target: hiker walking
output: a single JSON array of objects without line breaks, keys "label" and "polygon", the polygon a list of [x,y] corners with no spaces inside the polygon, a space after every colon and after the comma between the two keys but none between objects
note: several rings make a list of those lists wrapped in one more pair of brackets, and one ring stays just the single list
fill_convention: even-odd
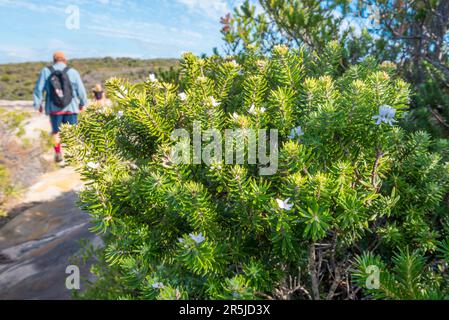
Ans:
[{"label": "hiker walking", "polygon": [[53,65],[43,68],[38,79],[34,92],[34,106],[41,114],[44,109],[43,104],[45,91],[45,114],[50,116],[55,154],[55,161],[58,162],[64,161],[61,150],[61,143],[59,134],[61,124],[70,124],[75,125],[78,121],[78,115],[87,104],[87,94],[78,71],[67,66],[67,60],[63,52],[58,51],[53,54]]}]

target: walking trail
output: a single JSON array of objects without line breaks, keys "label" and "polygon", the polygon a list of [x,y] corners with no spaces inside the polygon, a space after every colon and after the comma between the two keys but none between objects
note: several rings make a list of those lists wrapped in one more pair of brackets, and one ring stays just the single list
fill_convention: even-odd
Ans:
[{"label": "walking trail", "polygon": [[[80,251],[80,239],[87,239],[95,246],[101,245],[101,240],[89,231],[89,217],[87,213],[83,212],[76,206],[77,194],[83,187],[79,174],[69,167],[65,167],[42,175],[35,184],[28,188],[16,209],[19,213],[0,228],[0,299],[71,299],[71,292],[66,287],[66,267],[73,264],[72,257]],[[81,291],[83,288],[83,276],[92,279],[87,266],[79,266],[81,275]],[[30,126],[36,127],[36,122],[30,122]],[[40,121],[44,126],[48,126],[47,122]]]}]

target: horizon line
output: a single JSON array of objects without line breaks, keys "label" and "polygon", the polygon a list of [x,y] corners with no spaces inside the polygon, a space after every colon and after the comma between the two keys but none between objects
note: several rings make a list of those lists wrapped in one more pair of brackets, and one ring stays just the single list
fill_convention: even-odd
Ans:
[{"label": "horizon line", "polygon": [[[104,56],[83,57],[79,58],[76,57],[72,58],[67,58],[68,62],[73,61],[83,60],[104,59],[110,58],[115,60],[120,59],[129,59],[143,61],[165,60],[180,60],[181,57],[168,57],[146,58],[141,57],[123,56],[109,56]],[[47,60],[31,60],[19,62],[0,62],[0,66],[3,65],[13,65],[31,63],[51,63],[52,59]]]}]

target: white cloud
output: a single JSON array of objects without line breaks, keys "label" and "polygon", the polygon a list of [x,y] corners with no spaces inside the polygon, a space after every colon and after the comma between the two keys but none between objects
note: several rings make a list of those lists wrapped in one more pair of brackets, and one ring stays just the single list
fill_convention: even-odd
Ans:
[{"label": "white cloud", "polygon": [[35,59],[37,53],[34,49],[22,46],[12,45],[7,45],[3,44],[0,48],[0,57],[4,57],[8,58],[8,60],[16,62],[17,61],[25,61]]},{"label": "white cloud", "polygon": [[53,12],[60,12],[64,9],[62,8],[54,5],[50,5],[38,4],[27,1],[19,0],[11,1],[13,0],[0,0],[0,6],[11,7],[16,7],[42,13]]},{"label": "white cloud", "polygon": [[177,0],[177,2],[186,6],[192,11],[198,13],[203,13],[208,17],[212,19],[218,19],[233,9],[228,6],[227,0]]},{"label": "white cloud", "polygon": [[129,20],[123,20],[104,15],[102,16],[97,16],[96,19],[90,19],[90,23],[86,24],[88,29],[99,35],[109,37],[133,40],[138,42],[156,44],[161,46],[168,45],[173,45],[190,46],[196,42],[200,41],[204,38],[202,34],[191,30],[183,29],[154,22],[154,23]]},{"label": "white cloud", "polygon": [[[71,5],[75,5],[79,6],[84,5],[89,5],[93,4],[91,0],[61,0],[53,5],[49,4],[41,3],[37,1],[34,3],[30,1],[22,0],[0,0],[0,6],[15,8],[20,8],[36,12],[43,13],[49,13],[47,12],[56,13],[63,13],[66,7]],[[99,4],[112,7],[121,7],[125,4],[124,0],[97,0]]]}]

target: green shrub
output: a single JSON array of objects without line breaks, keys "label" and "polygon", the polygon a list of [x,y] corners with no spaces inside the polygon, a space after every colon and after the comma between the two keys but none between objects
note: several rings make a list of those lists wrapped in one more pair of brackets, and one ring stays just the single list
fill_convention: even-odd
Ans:
[{"label": "green shrub", "polygon": [[[371,289],[366,290],[372,297],[378,299],[413,300],[438,300],[449,299],[447,276],[442,278],[442,274],[446,273],[448,267],[443,264],[427,264],[427,260],[419,250],[411,252],[407,249],[401,250],[393,257],[391,266],[386,265],[379,256],[375,256],[370,253],[366,253],[356,259],[356,265],[357,269],[354,272],[354,277],[359,286],[365,287],[369,276],[372,272],[367,269],[371,266],[376,266],[380,269],[378,285]],[[440,252],[447,255],[449,251],[447,240],[441,247]]]},{"label": "green shrub", "polygon": [[10,82],[11,78],[10,75],[6,74],[4,74],[0,77],[0,81],[5,82]]},{"label": "green shrub", "polygon": [[45,151],[50,150],[54,145],[53,139],[51,135],[45,130],[40,130],[40,135],[39,140],[41,145],[41,149]]},{"label": "green shrub", "polygon": [[[0,165],[0,195],[2,194],[4,194],[6,189],[9,185],[10,181],[9,178],[9,173],[7,169],[4,165]],[[0,196],[0,200],[1,200],[1,196]]]},{"label": "green shrub", "polygon": [[8,134],[14,133],[18,137],[22,137],[25,133],[25,129],[22,123],[31,116],[29,112],[23,111],[18,111],[16,110],[12,111],[8,111],[4,109],[0,109],[0,133],[5,136]]},{"label": "green shrub", "polygon": [[[269,58],[251,50],[242,56],[240,64],[214,57],[205,60],[186,53],[181,61],[182,95],[175,84],[149,80],[136,86],[114,78],[106,85],[116,104],[112,109],[92,108],[83,113],[78,127],[62,130],[69,160],[76,165],[88,183],[80,198],[82,206],[93,218],[93,230],[103,236],[105,247],[97,252],[98,263],[92,267],[99,279],[87,292],[85,297],[137,299],[247,299],[273,297],[283,299],[353,299],[372,294],[357,278],[357,257],[365,252],[376,252],[378,266],[398,264],[397,253],[406,250],[419,251],[428,263],[443,264],[435,253],[447,242],[449,229],[447,207],[443,199],[449,183],[449,166],[443,162],[438,145],[424,132],[409,134],[399,127],[409,100],[409,89],[405,81],[395,78],[392,64],[378,65],[370,58],[342,73],[339,63],[341,48],[332,41],[321,54],[277,46]],[[273,175],[260,175],[261,164],[226,164],[218,159],[209,166],[205,164],[175,164],[173,152],[178,143],[170,138],[174,129],[185,128],[191,136],[195,121],[199,121],[202,129],[277,129],[279,134],[279,168]],[[439,272],[438,276],[447,282],[447,273]],[[448,289],[442,279],[440,290]],[[404,271],[399,267],[396,272],[402,277]]]}]

